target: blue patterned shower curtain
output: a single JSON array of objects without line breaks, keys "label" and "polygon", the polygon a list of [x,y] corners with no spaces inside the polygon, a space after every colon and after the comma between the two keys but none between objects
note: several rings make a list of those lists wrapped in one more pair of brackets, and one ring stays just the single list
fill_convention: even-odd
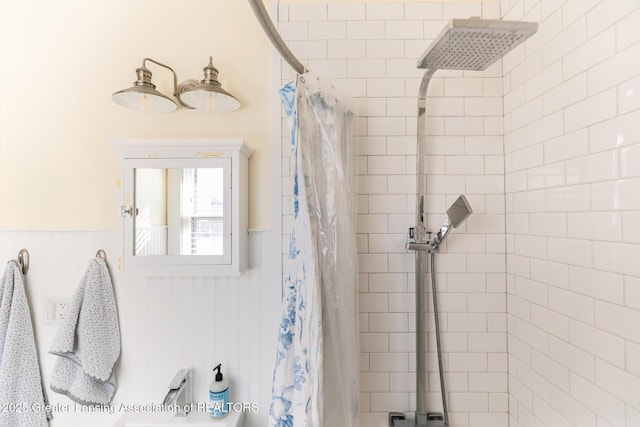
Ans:
[{"label": "blue patterned shower curtain", "polygon": [[291,148],[294,161],[293,186],[293,223],[288,264],[285,268],[282,318],[278,338],[273,384],[273,396],[270,412],[269,427],[353,427],[357,425],[358,407],[358,342],[356,212],[354,115],[344,102],[335,96],[332,87],[307,73],[282,88],[280,92],[284,108],[291,125]]}]

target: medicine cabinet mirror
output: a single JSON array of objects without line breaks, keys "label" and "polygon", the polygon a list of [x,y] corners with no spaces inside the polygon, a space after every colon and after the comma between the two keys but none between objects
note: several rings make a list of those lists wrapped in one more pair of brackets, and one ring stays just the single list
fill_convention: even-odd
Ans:
[{"label": "medicine cabinet mirror", "polygon": [[119,269],[149,275],[238,275],[248,268],[248,238],[247,234],[248,202],[248,159],[253,150],[241,140],[225,139],[141,140],[112,140],[113,145],[120,150],[121,172],[119,177],[122,255]]}]

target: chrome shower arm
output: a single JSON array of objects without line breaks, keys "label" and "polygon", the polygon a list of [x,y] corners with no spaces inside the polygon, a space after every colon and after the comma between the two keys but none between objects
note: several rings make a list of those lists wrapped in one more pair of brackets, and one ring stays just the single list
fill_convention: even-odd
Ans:
[{"label": "chrome shower arm", "polygon": [[425,158],[426,156],[426,114],[427,92],[432,77],[436,70],[425,70],[419,89],[418,94],[417,117],[418,115],[417,126],[417,141],[416,164],[416,192],[417,196],[416,205],[416,220],[415,218],[416,230],[415,241],[418,243],[424,243],[428,240],[427,236],[426,224],[424,212],[424,196],[426,192]]}]

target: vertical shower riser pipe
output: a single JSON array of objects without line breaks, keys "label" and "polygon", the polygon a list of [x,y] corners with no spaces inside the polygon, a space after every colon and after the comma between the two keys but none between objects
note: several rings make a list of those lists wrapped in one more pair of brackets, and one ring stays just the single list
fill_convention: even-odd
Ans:
[{"label": "vertical shower riser pipe", "polygon": [[[426,406],[427,384],[426,354],[427,350],[425,309],[424,305],[425,299],[425,278],[427,255],[426,251],[416,250],[415,255],[415,266],[416,327],[416,425],[427,425],[427,411]],[[421,82],[418,95],[417,134],[416,186],[417,194],[415,238],[417,243],[427,243],[427,236],[424,209],[424,197],[426,190],[425,162],[426,150],[426,98],[428,87],[432,77],[436,70],[426,69]]]}]

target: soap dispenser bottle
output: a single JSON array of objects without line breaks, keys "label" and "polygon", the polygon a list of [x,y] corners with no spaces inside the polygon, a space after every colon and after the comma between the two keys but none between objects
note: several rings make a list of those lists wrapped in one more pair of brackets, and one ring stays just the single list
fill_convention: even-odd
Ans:
[{"label": "soap dispenser bottle", "polygon": [[225,379],[221,371],[221,364],[219,364],[213,369],[214,373],[217,369],[214,380],[211,381],[209,391],[209,413],[211,417],[219,419],[227,415],[228,411],[229,395],[229,387],[228,380]]}]

